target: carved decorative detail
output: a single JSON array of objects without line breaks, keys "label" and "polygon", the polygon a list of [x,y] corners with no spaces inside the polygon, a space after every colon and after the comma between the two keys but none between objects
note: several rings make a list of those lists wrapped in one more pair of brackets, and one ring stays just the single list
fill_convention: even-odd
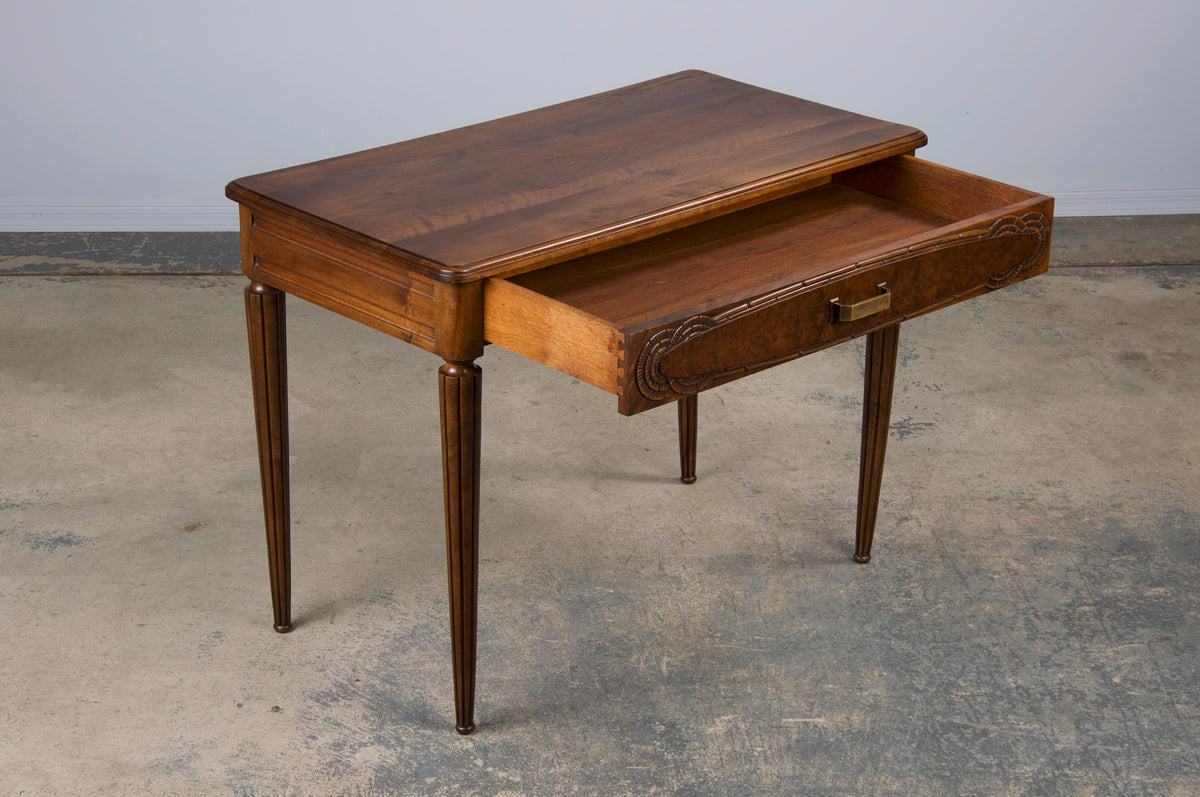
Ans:
[{"label": "carved decorative detail", "polygon": [[653,335],[643,348],[636,365],[636,378],[640,393],[653,400],[661,400],[673,394],[686,395],[697,393],[711,380],[710,374],[686,378],[674,378],[665,376],[661,370],[661,361],[669,352],[683,343],[719,325],[723,321],[706,315],[697,315],[688,319],[674,329],[664,329]]},{"label": "carved decorative detail", "polygon": [[996,220],[989,229],[988,238],[996,238],[1014,235],[1032,235],[1036,237],[1037,244],[1032,252],[1024,259],[1003,272],[994,275],[987,280],[986,286],[991,289],[1003,287],[1022,278],[1045,254],[1049,245],[1050,222],[1045,215],[1039,212],[1030,212],[1020,216],[1006,216]]},{"label": "carved decorative detail", "polygon": [[[965,245],[983,240],[1012,236],[1034,236],[1037,244],[1029,255],[1005,270],[991,276],[984,283],[988,289],[1000,288],[1022,279],[1044,256],[1049,244],[1050,222],[1043,213],[1031,211],[1025,214],[1000,217],[989,225],[934,240],[859,262],[834,274],[789,286],[754,298],[713,315],[703,314],[690,317],[675,327],[661,330],[650,337],[639,354],[635,371],[638,390],[648,399],[655,401],[698,393],[716,379],[732,371],[727,370],[681,377],[668,376],[661,371],[661,363],[674,349],[711,330],[768,307],[786,301],[817,286],[865,269],[889,265],[939,250]],[[800,356],[803,352],[798,351],[738,366],[737,371],[756,370]]]}]

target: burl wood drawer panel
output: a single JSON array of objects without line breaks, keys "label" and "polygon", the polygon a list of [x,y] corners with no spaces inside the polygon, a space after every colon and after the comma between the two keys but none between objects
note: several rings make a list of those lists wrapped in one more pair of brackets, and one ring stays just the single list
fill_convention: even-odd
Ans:
[{"label": "burl wood drawer panel", "polygon": [[566,372],[617,395],[619,411],[630,415],[1045,271],[1047,266],[1053,199],[904,155],[834,175],[829,182],[801,193],[697,225],[523,275],[487,280],[484,291],[484,337],[489,341]]}]

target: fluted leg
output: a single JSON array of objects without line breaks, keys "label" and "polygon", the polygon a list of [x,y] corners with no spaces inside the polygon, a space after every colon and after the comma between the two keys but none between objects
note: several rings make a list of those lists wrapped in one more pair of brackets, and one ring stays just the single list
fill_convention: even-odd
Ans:
[{"label": "fluted leg", "polygon": [[470,734],[475,728],[473,717],[476,659],[478,540],[481,428],[481,369],[473,363],[446,362],[439,371],[439,377],[451,638],[457,733]]},{"label": "fluted leg", "polygon": [[691,484],[697,481],[696,471],[697,453],[698,415],[698,395],[693,394],[678,400],[679,437],[681,472],[681,481],[686,484]]},{"label": "fluted leg", "polygon": [[290,607],[290,514],[285,313],[285,294],[262,283],[251,282],[245,293],[252,382],[268,553],[268,559],[275,630],[283,633],[291,630]]},{"label": "fluted leg", "polygon": [[861,563],[869,562],[877,514],[889,426],[899,338],[900,325],[897,324],[871,333],[867,336],[859,495],[854,560]]}]

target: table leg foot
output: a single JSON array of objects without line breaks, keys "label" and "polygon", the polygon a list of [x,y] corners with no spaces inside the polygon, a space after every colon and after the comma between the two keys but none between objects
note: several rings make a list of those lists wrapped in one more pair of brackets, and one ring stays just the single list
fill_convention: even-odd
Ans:
[{"label": "table leg foot", "polygon": [[697,480],[696,472],[697,456],[698,414],[698,395],[690,395],[677,400],[681,472],[681,481],[685,484],[694,484]]},{"label": "table leg foot", "polygon": [[444,483],[451,640],[457,733],[469,735],[475,728],[473,717],[476,664],[477,595],[478,571],[478,531],[481,431],[481,369],[473,363],[446,362],[439,371],[439,385]]},{"label": "table leg foot", "polygon": [[889,426],[899,338],[900,325],[896,324],[868,334],[866,342],[866,361],[864,383],[864,404],[860,466],[860,477],[854,562],[869,563],[877,514]]},{"label": "table leg foot", "polygon": [[259,459],[268,552],[268,560],[275,630],[283,634],[291,630],[290,603],[290,515],[285,311],[285,294],[262,283],[252,282],[245,290],[245,300]]}]

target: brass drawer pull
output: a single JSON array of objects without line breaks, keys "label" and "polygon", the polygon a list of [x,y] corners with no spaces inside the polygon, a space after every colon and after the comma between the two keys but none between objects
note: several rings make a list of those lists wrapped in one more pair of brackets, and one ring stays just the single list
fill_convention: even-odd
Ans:
[{"label": "brass drawer pull", "polygon": [[877,286],[878,295],[868,299],[852,304],[840,304],[840,296],[831,300],[831,313],[833,322],[850,322],[862,319],[887,309],[890,307],[891,293],[885,282]]}]

